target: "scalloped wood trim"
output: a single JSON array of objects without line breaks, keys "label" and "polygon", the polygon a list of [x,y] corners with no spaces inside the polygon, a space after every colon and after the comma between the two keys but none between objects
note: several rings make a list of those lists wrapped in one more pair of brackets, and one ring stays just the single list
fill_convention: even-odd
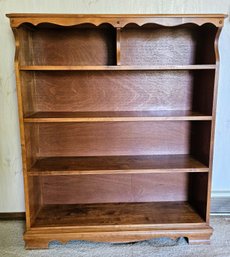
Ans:
[{"label": "scalloped wood trim", "polygon": [[102,230],[98,231],[97,229],[88,231],[83,229],[75,230],[77,229],[69,229],[68,231],[60,229],[51,229],[36,231],[30,230],[25,233],[24,238],[26,245],[26,249],[37,249],[48,248],[49,243],[53,241],[58,241],[62,243],[66,243],[71,240],[86,240],[94,242],[111,242],[115,243],[128,242],[133,242],[146,240],[163,237],[168,237],[172,239],[176,239],[182,237],[187,238],[189,244],[206,244],[210,242],[210,238],[212,234],[212,228],[206,225],[198,227],[197,229],[195,225],[193,229],[189,228],[177,228],[169,229],[165,228],[140,230],[130,230],[114,229],[110,231],[106,230]]},{"label": "scalloped wood trim", "polygon": [[115,15],[68,15],[56,15],[44,14],[38,15],[34,14],[20,14],[7,14],[7,17],[9,17],[11,22],[11,27],[15,28],[19,26],[24,23],[28,23],[36,26],[40,24],[45,23],[53,24],[61,26],[71,26],[83,24],[88,23],[98,26],[104,23],[108,23],[115,27],[123,27],[131,23],[137,24],[138,26],[142,26],[151,23],[156,24],[164,26],[176,26],[188,23],[192,23],[196,24],[200,26],[206,23],[210,23],[218,27],[222,27],[224,22],[225,15],[151,15],[133,15],[129,16]]}]

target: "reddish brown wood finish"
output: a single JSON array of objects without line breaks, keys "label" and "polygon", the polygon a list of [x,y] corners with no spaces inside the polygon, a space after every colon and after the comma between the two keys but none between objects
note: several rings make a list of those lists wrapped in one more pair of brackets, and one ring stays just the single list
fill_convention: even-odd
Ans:
[{"label": "reddish brown wood finish", "polygon": [[196,121],[201,120],[212,120],[212,116],[203,114],[198,112],[188,111],[181,111],[183,110],[177,111],[164,111],[158,110],[160,111],[117,111],[105,112],[107,111],[99,112],[36,112],[30,115],[28,115],[24,118],[24,122],[30,123],[59,122],[102,122],[111,121],[109,122],[118,121],[163,121],[176,120],[180,121],[187,120],[192,120]]},{"label": "reddish brown wood finish", "polygon": [[[33,106],[25,102],[24,109],[25,115],[35,112],[97,112],[134,111],[175,111],[194,110],[209,115],[212,113],[212,95],[210,91],[213,87],[214,79],[214,70],[190,71],[186,70],[184,71],[76,71],[67,72],[65,71],[37,71],[33,73],[22,72],[22,84],[26,83],[28,88],[24,89],[23,94],[27,102],[32,102]],[[192,97],[204,92],[203,87],[208,89],[211,94],[209,98],[199,97],[193,102]],[[205,74],[209,80],[204,80]]]},{"label": "reddish brown wood finish", "polygon": [[172,239],[176,239],[180,237],[186,237],[190,244],[210,244],[210,237],[212,234],[212,230],[207,224],[201,225],[197,223],[193,223],[192,225],[186,224],[183,225],[177,224],[169,226],[169,225],[162,224],[158,226],[153,226],[149,229],[147,228],[145,229],[143,225],[139,228],[135,227],[126,226],[125,225],[123,229],[122,226],[113,226],[112,230],[106,226],[102,226],[98,228],[95,226],[91,229],[83,228],[83,229],[67,227],[66,229],[61,228],[51,228],[51,227],[44,229],[39,228],[30,230],[25,234],[24,238],[26,245],[26,249],[41,249],[48,248],[49,242],[54,240],[62,243],[66,243],[71,240],[86,240],[98,242],[115,242],[119,243],[130,242],[134,242],[142,240],[146,240],[154,238],[164,237],[168,237]]},{"label": "reddish brown wood finish", "polygon": [[140,173],[152,173],[197,172],[208,172],[208,167],[202,164],[202,163],[188,155],[180,155],[155,155],[139,156],[124,156],[80,157],[55,157],[39,158],[34,164],[29,171],[29,175],[34,176],[60,175],[95,174],[117,174]]},{"label": "reddish brown wood finish", "polygon": [[89,66],[91,65],[77,66],[73,65],[69,66],[60,65],[56,66],[42,65],[35,65],[31,66],[25,65],[21,65],[19,69],[23,71],[54,71],[58,70],[58,71],[62,70],[67,71],[94,71],[115,70],[123,70],[127,71],[138,70],[208,70],[212,70],[216,68],[215,64],[203,64],[199,65],[140,65],[131,65],[133,66],[127,65],[109,65],[105,66],[103,65]]},{"label": "reddish brown wood finish", "polygon": [[31,44],[30,48],[27,47],[28,42],[25,42],[26,46],[22,47],[22,56],[30,55],[30,59],[22,61],[20,65],[46,65],[48,64],[52,66],[59,65],[92,65],[90,64],[99,65],[116,65],[116,36],[115,29],[110,25],[104,25],[97,27],[91,26],[88,27],[80,26],[76,28],[56,29],[41,29],[39,28],[29,32]]},{"label": "reddish brown wood finish", "polygon": [[138,14],[140,15],[134,14],[116,14],[118,15],[110,14],[100,14],[102,15],[90,14],[38,14],[20,13],[22,14],[15,13],[7,14],[11,21],[11,28],[19,27],[22,23],[27,23],[31,24],[35,26],[40,25],[55,24],[61,26],[72,26],[80,24],[86,24],[90,23],[98,26],[103,23],[107,22],[116,27],[123,27],[128,24],[133,23],[138,24],[139,26],[150,23],[157,24],[164,26],[176,26],[182,24],[195,23],[193,24],[201,25],[207,23],[211,23],[218,27],[222,27],[224,22],[224,18],[228,15],[220,14],[156,14]]},{"label": "reddish brown wood finish", "polygon": [[[156,65],[180,65],[203,64],[210,64],[215,63],[215,55],[213,41],[214,43],[215,36],[217,29],[209,28],[210,24],[199,27],[193,24],[185,25],[176,27],[170,27],[152,26],[148,24],[141,27],[132,25],[128,25],[121,30],[121,65],[150,65],[154,63]],[[210,52],[206,55],[201,52],[206,51],[207,48]]]},{"label": "reddish brown wood finish", "polygon": [[131,224],[135,227],[143,225],[147,227],[152,225],[161,224],[172,224],[179,223],[183,224],[196,223],[204,223],[204,221],[186,202],[179,202],[175,201],[173,202],[129,203],[120,203],[112,204],[114,203],[92,204],[75,204],[55,205],[53,204],[44,206],[39,213],[35,222],[33,228],[41,227],[74,226],[78,227],[91,226],[108,226],[112,227],[114,225],[126,226]]},{"label": "reddish brown wood finish", "polygon": [[15,62],[25,189],[26,215],[26,231],[24,238],[28,249],[47,248],[50,241],[57,240],[64,242],[74,239],[109,242],[129,242],[167,236],[171,238],[186,237],[191,244],[208,243],[212,232],[209,222],[210,196],[215,122],[215,112],[219,67],[218,38],[226,16],[221,14],[179,15],[75,15],[53,14],[8,14],[16,41]]},{"label": "reddish brown wood finish", "polygon": [[43,178],[43,201],[47,204],[63,204],[86,203],[107,203],[111,202],[115,203],[124,202],[135,202],[168,201],[186,201],[188,198],[187,191],[188,193],[189,173],[178,173],[176,174],[144,174],[110,175],[95,175],[73,176],[47,176]]},{"label": "reddish brown wood finish", "polygon": [[[104,156],[115,155],[119,156],[128,155],[138,155],[189,154],[190,143],[189,139],[190,133],[191,122],[183,121],[159,121],[157,122],[110,122],[88,123],[59,123],[50,125],[49,123],[39,123],[34,126],[39,126],[39,156],[43,157],[58,156]],[[25,126],[31,126],[30,124]]]}]

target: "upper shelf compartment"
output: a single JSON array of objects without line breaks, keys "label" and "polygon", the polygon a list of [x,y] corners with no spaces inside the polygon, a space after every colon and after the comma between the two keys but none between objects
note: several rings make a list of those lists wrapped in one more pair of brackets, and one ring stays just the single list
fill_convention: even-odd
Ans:
[{"label": "upper shelf compartment", "polygon": [[193,65],[202,66],[215,64],[215,54],[214,43],[219,28],[223,26],[225,15],[218,14],[180,15],[89,15],[44,14],[8,14],[16,37],[20,68],[25,70],[42,69],[63,69],[67,70],[90,69],[100,69],[104,70],[109,69],[136,69],[144,66],[144,69],[164,69],[164,67],[171,69],[185,67],[189,68]]},{"label": "upper shelf compartment", "polygon": [[32,65],[30,66],[39,65],[44,66],[46,65],[55,66],[59,65],[64,66],[71,66],[76,65],[80,66],[95,65],[116,65],[116,29],[108,23],[104,23],[97,27],[97,26],[90,24],[84,24],[76,26],[64,27],[48,24],[41,24],[36,27],[25,24],[21,25],[18,30],[19,36],[20,49],[19,53],[20,53],[19,61],[20,65]]},{"label": "upper shelf compartment", "polygon": [[185,24],[174,27],[167,27],[154,24],[146,24],[141,27],[135,24],[129,24],[122,28],[120,38],[120,65],[185,65],[208,64],[215,64],[215,52],[214,45],[217,29],[214,25],[209,23],[201,26],[194,24]]}]

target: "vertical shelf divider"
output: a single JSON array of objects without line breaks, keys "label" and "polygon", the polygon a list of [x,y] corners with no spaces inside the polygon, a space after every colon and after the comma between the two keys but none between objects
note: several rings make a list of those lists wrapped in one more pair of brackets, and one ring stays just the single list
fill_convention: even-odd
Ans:
[{"label": "vertical shelf divider", "polygon": [[121,36],[121,29],[122,28],[118,27],[116,29],[116,65],[120,66],[121,64],[120,60],[121,52],[120,46]]}]

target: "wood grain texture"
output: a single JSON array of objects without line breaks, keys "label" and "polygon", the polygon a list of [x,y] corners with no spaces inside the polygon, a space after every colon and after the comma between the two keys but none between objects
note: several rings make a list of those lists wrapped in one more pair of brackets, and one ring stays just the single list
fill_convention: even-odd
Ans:
[{"label": "wood grain texture", "polygon": [[190,150],[193,155],[198,159],[207,165],[209,165],[210,158],[209,151],[210,153],[211,135],[211,122],[205,121],[201,123],[203,124],[197,123],[193,123],[192,126],[192,131],[190,140],[191,140]]},{"label": "wood grain texture", "polygon": [[95,72],[91,71],[84,71],[67,73],[65,72],[36,72],[36,93],[32,99],[35,98],[37,103],[35,111],[39,111],[48,112],[52,111],[59,112],[71,112],[75,111],[79,112],[96,111],[138,111],[171,110],[192,110],[193,72],[185,71],[169,71],[165,72],[155,71],[99,71]]},{"label": "wood grain texture", "polygon": [[194,223],[191,225],[185,225],[183,226],[178,224],[176,225],[170,226],[167,224],[161,225],[160,228],[156,226],[150,226],[153,228],[136,228],[132,229],[132,226],[121,228],[123,227],[116,228],[116,226],[113,227],[113,231],[101,227],[98,229],[94,227],[94,228],[90,230],[82,229],[77,229],[69,227],[68,226],[68,230],[63,230],[63,228],[49,228],[45,230],[39,229],[30,229],[25,233],[24,238],[26,245],[26,249],[37,249],[48,248],[49,242],[54,240],[58,241],[62,243],[66,243],[71,240],[86,240],[98,242],[117,242],[115,243],[133,242],[155,238],[164,237],[168,237],[172,239],[177,239],[181,237],[184,237],[188,239],[189,244],[209,244],[213,229],[211,227],[205,224],[201,225]]},{"label": "wood grain texture", "polygon": [[192,108],[195,112],[195,110],[199,110],[200,112],[208,114],[212,114],[213,110],[213,99],[214,89],[215,75],[216,71],[212,70],[214,71],[201,71],[203,72],[197,71],[194,75],[194,82],[193,82],[195,86],[193,88],[193,97],[192,102],[193,100],[192,106]]},{"label": "wood grain texture", "polygon": [[188,203],[184,202],[155,202],[153,203],[119,203],[74,205],[45,205],[39,213],[33,227],[74,226],[78,227],[91,226],[96,226],[117,225],[121,226],[126,225],[135,225],[162,224],[192,223],[204,223],[203,219],[196,214]]},{"label": "wood grain texture", "polygon": [[34,123],[43,122],[98,122],[133,121],[147,121],[176,120],[180,121],[185,120],[212,120],[212,116],[207,116],[203,114],[198,112],[186,111],[127,111],[115,111],[113,112],[37,112],[25,117],[24,122]]},{"label": "wood grain texture", "polygon": [[31,211],[30,207],[31,203],[30,198],[30,192],[29,192],[32,185],[29,184],[27,174],[27,157],[26,138],[23,120],[23,104],[22,87],[19,69],[20,41],[20,35],[18,31],[19,30],[13,29],[13,31],[15,39],[15,52],[14,63],[15,69],[16,87],[17,91],[18,113],[19,118],[20,134],[21,148],[22,156],[23,175],[24,185],[25,201],[26,217],[26,229],[30,228],[32,220],[37,215],[35,214],[37,210],[32,209]]},{"label": "wood grain texture", "polygon": [[211,23],[218,27],[223,27],[224,18],[228,15],[218,14],[154,14],[145,14],[147,15],[139,14],[134,14],[126,15],[116,14],[118,15],[112,14],[108,15],[104,14],[99,15],[91,14],[86,15],[78,14],[32,14],[29,13],[25,14],[7,14],[7,17],[9,17],[11,22],[11,27],[18,27],[24,23],[29,23],[35,25],[43,24],[45,23],[54,24],[62,26],[73,26],[79,24],[86,23],[90,23],[98,26],[106,21],[115,27],[122,27],[130,23],[135,23],[140,26],[148,23],[152,23],[161,25],[166,26],[175,26],[188,23],[193,23],[198,25],[202,25],[206,23]]},{"label": "wood grain texture", "polygon": [[[213,42],[216,34],[216,27],[206,24],[200,27],[194,25],[182,25],[176,28],[171,28],[161,27],[154,25],[148,25],[140,27],[131,25],[127,25],[124,29],[117,28],[117,32],[111,25],[106,24],[96,27],[89,24],[85,24],[74,27],[64,29],[52,28],[38,28],[28,32],[30,47],[28,47],[28,43],[22,39],[24,47],[21,48],[21,65],[66,65],[64,66],[78,65],[82,66],[87,65],[115,65],[116,63],[124,65],[180,65],[203,64],[215,64],[215,55]],[[203,56],[202,51],[208,52]],[[26,29],[22,26],[21,31]],[[29,56],[25,60],[24,56]]]},{"label": "wood grain texture", "polygon": [[[39,126],[39,153],[38,155],[42,157],[69,156],[88,156],[133,155],[146,155],[189,154],[190,148],[190,143],[189,139],[191,122],[185,121],[159,121],[157,122],[114,122],[84,123],[36,123],[36,126]],[[27,122],[26,126],[31,126]]]},{"label": "wood grain texture", "polygon": [[207,200],[206,219],[208,223],[210,219],[210,217],[209,212],[210,214],[211,198],[212,176],[213,165],[214,151],[215,130],[216,128],[216,121],[217,101],[218,86],[219,76],[220,59],[219,50],[219,39],[221,32],[222,28],[218,28],[215,39],[214,43],[215,49],[215,53],[217,69],[216,70],[214,83],[213,96],[213,101],[212,110],[214,119],[211,125],[210,141],[209,156],[209,165],[211,169],[211,171],[208,178],[207,193]]},{"label": "wood grain texture", "polygon": [[[155,26],[141,27],[135,26],[127,26],[121,30],[121,64],[124,65],[160,65],[180,65],[203,64],[214,64],[215,60],[214,47],[213,42],[215,37],[216,29],[214,26],[210,28],[208,26],[208,31],[202,27],[201,28],[191,24],[172,28]],[[201,53],[203,50],[209,48],[208,59]],[[204,44],[202,39],[205,38],[206,42]],[[204,30],[207,35],[204,38]]]},{"label": "wood grain texture", "polygon": [[68,176],[47,176],[43,177],[43,204],[73,204],[96,203],[137,202],[185,201],[189,200],[188,199],[189,173],[169,173],[161,174],[155,173],[157,174],[132,174],[100,175]]},{"label": "wood grain texture", "polygon": [[[64,71],[57,72],[49,71],[36,71],[35,77],[31,74],[22,77],[23,81],[26,85],[24,95],[25,101],[34,103],[33,110],[26,106],[24,110],[26,115],[35,112],[98,112],[131,111],[177,111],[190,110],[210,115],[212,112],[211,104],[212,96],[211,89],[214,82],[214,71],[122,71],[83,71],[67,73]],[[202,88],[210,88],[208,97],[198,97],[195,101],[193,97],[204,92]],[[31,92],[30,87],[35,78],[35,92]],[[210,76],[209,80],[203,80],[205,75]],[[193,82],[196,77],[196,83]],[[180,79],[180,84],[177,83]]]},{"label": "wood grain texture", "polygon": [[38,158],[39,149],[39,145],[38,141],[39,137],[39,127],[35,124],[31,124],[31,126],[24,126],[25,135],[26,149],[26,154],[27,170],[29,170],[36,160],[37,156]]},{"label": "wood grain texture", "polygon": [[92,157],[55,157],[39,158],[31,168],[28,174],[31,175],[43,176],[52,175],[61,175],[94,174],[117,174],[140,173],[140,174],[147,173],[163,173],[186,172],[208,172],[208,167],[188,155],[154,155],[152,156],[114,156]]},{"label": "wood grain texture", "polygon": [[207,210],[207,202],[208,184],[208,178],[209,174],[207,172],[206,174],[202,173],[201,173],[197,176],[198,175],[194,173],[189,175],[189,201],[194,208],[204,220],[206,220]]},{"label": "wood grain texture", "polygon": [[120,65],[121,64],[120,61],[120,57],[121,53],[119,52],[121,51],[120,46],[121,34],[121,30],[122,29],[118,28],[116,30],[116,65]]},{"label": "wood grain texture", "polygon": [[21,58],[21,65],[92,65],[90,64],[99,65],[115,65],[116,61],[116,45],[115,41],[116,37],[116,30],[109,25],[103,25],[99,27],[90,26],[86,28],[85,27],[62,29],[39,29],[29,32],[31,36],[31,48],[22,48],[21,51],[26,51],[21,55],[30,57],[31,62],[25,62]]},{"label": "wood grain texture", "polygon": [[29,202],[30,218],[31,226],[35,221],[37,216],[43,203],[42,186],[42,182],[43,178],[39,177],[29,177],[28,180],[28,192],[30,201]]},{"label": "wood grain texture", "polygon": [[35,95],[36,86],[35,85],[35,72],[31,71],[32,72],[20,72],[20,82],[22,86],[21,87],[23,111],[23,116],[28,115],[32,115],[37,108],[36,107],[36,103],[37,101]]},{"label": "wood grain texture", "polygon": [[21,17],[26,18],[32,18],[36,17],[41,18],[48,18],[50,17],[57,18],[61,17],[66,18],[76,17],[81,18],[97,18],[95,17],[101,18],[106,17],[104,18],[115,17],[121,17],[128,18],[133,17],[131,18],[140,17],[166,17],[171,18],[178,17],[182,17],[187,18],[185,17],[204,18],[224,18],[228,16],[228,15],[221,13],[217,13],[189,14],[70,14],[50,13],[10,13],[5,15],[10,18],[17,18]]},{"label": "wood grain texture", "polygon": [[65,242],[71,239],[83,239],[116,242],[128,242],[162,236],[174,238],[181,236],[187,237],[190,243],[208,243],[212,232],[208,224],[209,216],[211,177],[213,154],[216,96],[219,64],[218,39],[225,15],[90,15],[10,14],[10,17],[16,40],[16,53],[15,60],[24,173],[27,223],[27,230],[24,238],[28,248],[47,247],[50,240],[59,240]]},{"label": "wood grain texture", "polygon": [[29,29],[27,24],[26,26],[24,26],[19,29],[17,29],[18,39],[20,46],[20,50],[18,54],[18,62],[19,68],[21,64],[25,64],[27,63],[33,65],[34,65],[33,56],[32,57],[33,50],[32,31]]},{"label": "wood grain texture", "polygon": [[60,66],[36,65],[22,65],[20,66],[20,70],[25,71],[43,71],[41,70],[53,71],[57,70],[76,71],[93,70],[91,71],[110,70],[162,70],[211,70],[216,68],[216,65],[212,64],[206,65],[208,64],[203,64],[201,65],[114,65],[98,65],[94,66],[90,65],[84,66],[78,66],[74,65],[68,66],[58,65]]}]

